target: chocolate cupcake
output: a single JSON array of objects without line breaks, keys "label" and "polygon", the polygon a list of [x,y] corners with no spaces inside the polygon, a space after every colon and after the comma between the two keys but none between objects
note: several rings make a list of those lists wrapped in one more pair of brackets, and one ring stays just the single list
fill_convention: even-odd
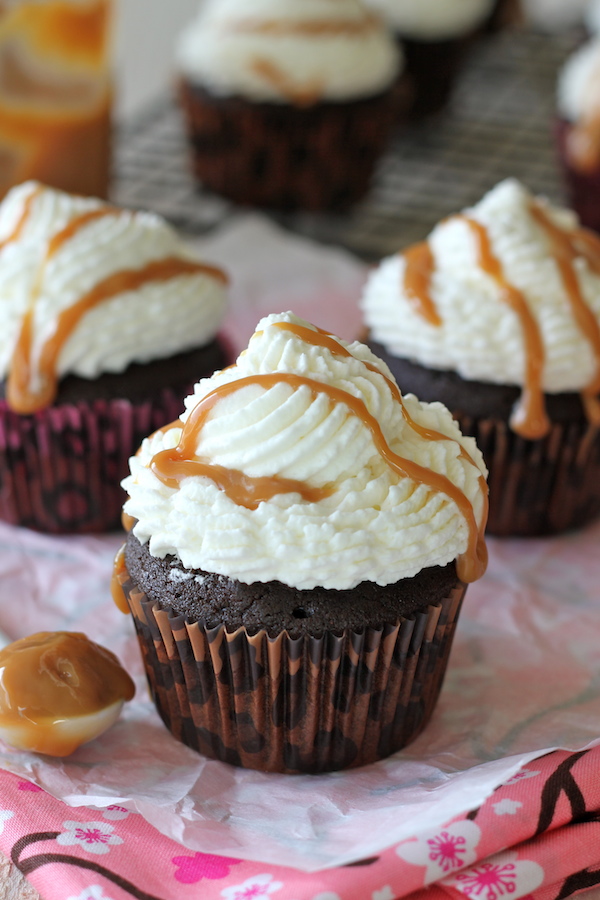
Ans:
[{"label": "chocolate cupcake", "polygon": [[489,470],[490,504],[488,531],[500,535],[538,535],[558,532],[581,525],[600,513],[600,284],[600,239],[578,226],[576,215],[534,197],[514,179],[500,183],[476,206],[439,224],[424,242],[382,262],[366,286],[362,303],[370,344],[387,361],[403,392],[418,391],[421,398],[446,403],[465,433],[475,436]]},{"label": "chocolate cupcake", "polygon": [[382,16],[392,30],[405,55],[406,67],[405,72],[412,98],[409,113],[414,119],[438,112],[447,105],[470,43],[483,26],[492,9],[493,0],[390,0],[366,0],[367,4]]},{"label": "chocolate cupcake", "polygon": [[600,38],[596,37],[582,45],[566,62],[558,77],[558,117],[556,131],[559,159],[571,206],[577,212],[583,225],[600,232]]},{"label": "chocolate cupcake", "polygon": [[473,439],[464,439],[445,408],[402,397],[387,369],[362,343],[347,344],[288,313],[264,318],[235,366],[197,384],[180,421],[150,437],[131,461],[132,475],[123,483],[130,496],[124,511],[135,523],[115,566],[115,598],[133,614],[151,691],[160,714],[174,736],[205,755],[246,767],[279,772],[319,772],[371,763],[403,747],[426,726],[438,698],[465,586],[485,570],[485,546],[482,539],[486,513],[485,469]]},{"label": "chocolate cupcake", "polygon": [[181,409],[181,396],[202,374],[210,374],[228,360],[216,335],[225,307],[224,273],[195,260],[171,228],[154,214],[129,212],[93,199],[70,195],[29,182],[11,190],[0,207],[0,289],[3,298],[0,349],[0,519],[49,532],[103,531],[118,526],[124,496],[118,482],[129,471],[127,462],[145,434],[177,416]]},{"label": "chocolate cupcake", "polygon": [[403,92],[397,81],[401,57],[385,27],[356,0],[314,0],[300,4],[293,0],[259,0],[250,10],[244,0],[223,0],[206,4],[182,36],[178,47],[179,97],[185,116],[194,172],[203,186],[241,204],[290,209],[338,209],[348,207],[367,192],[376,162],[399,115]]}]

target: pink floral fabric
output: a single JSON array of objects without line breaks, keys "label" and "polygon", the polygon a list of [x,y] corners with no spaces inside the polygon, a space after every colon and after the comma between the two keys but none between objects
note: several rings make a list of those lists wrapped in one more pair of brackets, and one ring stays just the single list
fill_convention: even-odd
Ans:
[{"label": "pink floral fabric", "polygon": [[33,784],[0,770],[0,847],[46,900],[187,900],[374,900],[509,900],[562,900],[575,892],[600,884],[600,747],[574,752],[558,751],[534,760],[503,784],[480,807],[433,830],[389,847],[381,855],[346,866],[310,874],[291,869],[190,851],[155,831],[142,817],[122,806],[70,808]]}]

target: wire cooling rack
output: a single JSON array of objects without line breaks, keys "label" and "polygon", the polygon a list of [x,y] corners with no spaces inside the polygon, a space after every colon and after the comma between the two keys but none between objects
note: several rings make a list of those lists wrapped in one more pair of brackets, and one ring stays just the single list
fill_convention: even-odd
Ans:
[{"label": "wire cooling rack", "polygon": [[[324,242],[340,244],[371,261],[425,237],[439,219],[477,201],[491,186],[509,175],[519,178],[533,190],[555,201],[563,201],[552,136],[555,107],[555,84],[558,69],[575,44],[574,35],[550,36],[525,32],[505,32],[477,43],[457,84],[452,103],[448,110],[433,120],[399,131],[381,161],[368,198],[346,215],[297,214],[275,215],[275,219],[286,227]],[[226,220],[237,207],[199,188],[190,175],[181,115],[174,105],[165,101],[122,129],[117,143],[114,200],[122,205],[156,210],[185,232],[203,233]]]}]

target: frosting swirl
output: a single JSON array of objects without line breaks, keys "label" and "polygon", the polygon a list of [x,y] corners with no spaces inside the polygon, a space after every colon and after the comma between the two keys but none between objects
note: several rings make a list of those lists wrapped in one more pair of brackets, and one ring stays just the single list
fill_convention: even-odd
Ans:
[{"label": "frosting swirl", "polygon": [[182,35],[177,50],[178,65],[183,73],[217,95],[238,95],[255,101],[286,102],[302,106],[322,100],[338,101],[368,96],[386,90],[394,80],[400,65],[399,51],[383,25],[356,0],[303,0],[302,5],[293,0],[255,0],[250,8],[241,0],[210,0]]},{"label": "frosting swirl", "polygon": [[399,35],[413,40],[430,41],[438,41],[456,38],[470,33],[483,22],[492,10],[494,0],[418,0],[366,0],[367,5],[377,11]]},{"label": "frosting swirl", "polygon": [[[426,242],[431,255],[428,269],[423,254],[405,253],[385,259],[369,278],[361,303],[370,335],[391,353],[431,368],[452,370],[469,380],[521,386],[524,393],[512,419],[513,429],[532,439],[543,436],[551,426],[544,412],[543,393],[581,392],[590,420],[598,420],[599,410],[596,398],[600,387],[600,239],[579,227],[574,214],[536,199],[516,180],[507,180],[498,185],[474,207],[437,225]],[[434,311],[438,321],[423,313],[427,302]]]},{"label": "frosting swirl", "polygon": [[3,298],[0,337],[0,375],[7,379],[7,401],[16,412],[29,413],[53,402],[58,379],[70,373],[91,379],[105,372],[121,372],[134,362],[145,363],[204,345],[214,338],[223,314],[225,297],[223,272],[195,260],[174,231],[160,217],[147,213],[128,212],[95,199],[72,196],[29,181],[11,191],[0,206],[0,290]]},{"label": "frosting swirl", "polygon": [[293,587],[348,589],[365,580],[385,585],[413,575],[423,568],[462,559],[464,580],[477,578],[485,567],[485,552],[481,538],[487,512],[485,466],[472,438],[464,438],[447,410],[440,404],[422,404],[413,396],[402,397],[386,366],[361,343],[347,344],[288,313],[264,318],[235,365],[199,382],[186,402],[182,420],[148,438],[131,462],[131,475],[122,484],[130,496],[124,511],[137,520],[133,531],[156,558],[174,553],[187,568],[200,568],[249,583],[278,580]]}]

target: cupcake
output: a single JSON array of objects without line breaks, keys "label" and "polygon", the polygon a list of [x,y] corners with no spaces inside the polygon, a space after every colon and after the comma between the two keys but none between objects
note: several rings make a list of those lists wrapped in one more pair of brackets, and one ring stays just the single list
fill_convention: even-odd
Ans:
[{"label": "cupcake", "polygon": [[517,180],[507,180],[499,184],[474,207],[439,223],[426,241],[383,261],[367,282],[362,303],[371,348],[388,363],[403,392],[413,391],[426,401],[438,399],[449,407],[464,433],[475,436],[489,470],[490,504],[488,531],[501,535],[540,535],[577,527],[600,513],[600,409],[597,396],[600,389],[600,239],[579,226],[575,215],[532,196]]},{"label": "cupcake", "polygon": [[179,98],[185,115],[194,171],[203,186],[239,203],[285,209],[334,209],[347,207],[366,194],[375,165],[398,114],[401,92],[397,82],[401,57],[384,25],[355,0],[255,0],[250,11],[245,0],[209,0],[182,36],[178,46]]},{"label": "cupcake", "polygon": [[456,77],[461,67],[467,50],[472,40],[489,16],[493,6],[493,0],[418,0],[367,0],[369,6],[382,15],[393,31],[404,52],[406,65],[406,77],[412,91],[411,116],[417,118],[440,111],[449,101]]},{"label": "cupcake", "polygon": [[556,130],[559,158],[571,206],[578,214],[583,225],[600,231],[600,38],[594,38],[583,45],[569,58],[559,74],[558,83],[558,120]]},{"label": "cupcake", "polygon": [[0,519],[49,532],[101,531],[118,526],[124,496],[118,483],[128,471],[127,461],[145,434],[178,416],[182,396],[201,374],[210,374],[225,363],[225,353],[216,335],[224,311],[225,289],[223,272],[195,260],[171,228],[154,214],[129,212],[94,199],[72,196],[30,181],[10,191],[0,207],[0,291],[2,295],[0,338],[1,395],[0,400]]},{"label": "cupcake", "polygon": [[160,715],[174,736],[208,757],[264,771],[314,773],[372,763],[409,743],[428,722],[439,693],[465,585],[484,573],[486,553],[482,536],[486,514],[485,469],[473,439],[463,437],[447,410],[439,403],[422,404],[413,396],[402,397],[388,370],[362,343],[348,344],[288,313],[265,317],[234,366],[196,384],[180,420],[150,437],[131,461],[131,475],[123,482],[129,496],[124,508],[134,525],[115,564],[115,599],[133,614],[151,691]]}]

